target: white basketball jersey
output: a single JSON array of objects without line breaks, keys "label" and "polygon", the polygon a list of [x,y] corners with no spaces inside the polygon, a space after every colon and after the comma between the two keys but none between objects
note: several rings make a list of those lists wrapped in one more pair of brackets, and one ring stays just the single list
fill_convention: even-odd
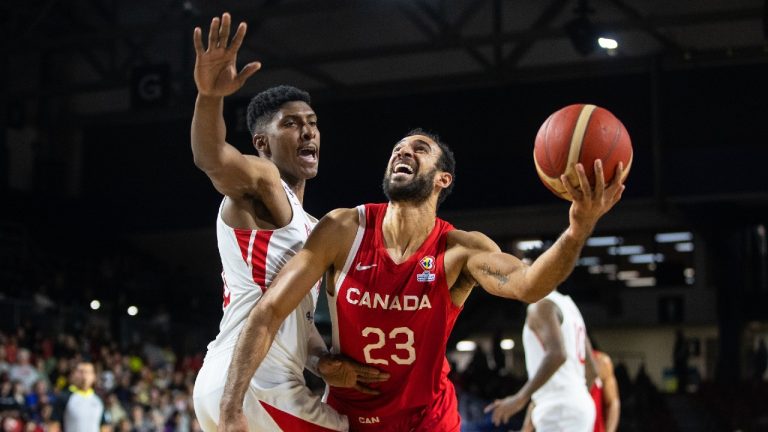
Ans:
[{"label": "white basketball jersey", "polygon": [[[546,403],[552,400],[562,401],[564,394],[572,395],[581,399],[589,398],[585,375],[585,361],[586,349],[585,345],[586,331],[584,321],[580,312],[575,304],[569,296],[554,291],[544,298],[556,304],[562,313],[563,320],[561,326],[561,330],[566,351],[566,360],[549,380],[532,395],[533,401],[538,405]],[[543,360],[545,354],[543,346],[538,337],[530,328],[526,322],[523,331],[523,340],[527,370],[529,379],[533,377]]]},{"label": "white basketball jersey", "polygon": [[[222,277],[224,286],[223,315],[218,336],[208,346],[209,355],[222,350],[232,350],[251,310],[268,288],[279,271],[303,246],[317,220],[304,211],[298,199],[286,184],[282,182],[292,209],[292,219],[286,226],[273,230],[234,229],[226,225],[222,218],[223,201],[217,219],[217,240],[223,268]],[[319,288],[319,282],[281,325],[269,352],[253,379],[262,386],[282,383],[291,378],[299,379],[303,383],[303,372],[307,356],[307,343],[311,329],[314,325],[314,314]]]}]

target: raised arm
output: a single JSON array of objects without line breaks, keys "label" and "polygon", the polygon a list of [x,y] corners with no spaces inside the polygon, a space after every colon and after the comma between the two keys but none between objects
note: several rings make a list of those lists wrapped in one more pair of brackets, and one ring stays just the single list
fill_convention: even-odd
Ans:
[{"label": "raised arm", "polygon": [[475,233],[474,238],[464,244],[468,251],[466,270],[473,279],[491,294],[533,303],[544,297],[564,281],[571,272],[584,244],[592,232],[598,220],[618,202],[625,187],[621,182],[623,168],[620,164],[614,180],[607,188],[604,181],[602,164],[598,159],[595,163],[596,183],[594,189],[590,187],[583,166],[577,164],[577,172],[580,183],[578,189],[563,176],[561,180],[574,199],[569,211],[569,225],[552,246],[530,265],[523,264],[520,260],[509,254],[501,253],[498,247],[487,237]]},{"label": "raised arm", "polygon": [[239,198],[248,195],[257,195],[266,190],[273,191],[275,186],[279,186],[279,173],[273,163],[265,159],[243,154],[234,147],[226,142],[226,127],[223,115],[223,98],[236,92],[262,65],[258,62],[249,63],[238,73],[236,66],[237,53],[246,34],[246,23],[240,23],[231,41],[229,41],[231,18],[226,12],[221,18],[216,17],[212,20],[208,36],[208,47],[204,47],[201,28],[195,28],[193,38],[196,55],[194,77],[198,92],[191,128],[191,137],[192,149],[195,164],[209,176],[215,186],[222,194],[235,198]]},{"label": "raised arm", "polygon": [[357,212],[354,208],[332,211],[322,219],[311,233],[303,249],[296,254],[281,270],[269,288],[251,311],[238,339],[228,373],[223,395],[220,404],[221,412],[219,430],[244,430],[245,420],[242,411],[244,397],[251,379],[269,350],[275,335],[286,316],[292,312],[328,268],[334,265],[337,256],[349,248],[356,232],[357,224]]},{"label": "raised arm", "polygon": [[560,328],[562,320],[562,313],[554,303],[548,300],[544,300],[533,305],[529,306],[526,321],[529,327],[543,344],[545,355],[539,367],[534,374],[516,394],[495,401],[485,408],[486,412],[493,411],[492,419],[495,425],[507,423],[511,417],[524,408],[530,400],[532,395],[549,380],[566,360],[566,350]]}]

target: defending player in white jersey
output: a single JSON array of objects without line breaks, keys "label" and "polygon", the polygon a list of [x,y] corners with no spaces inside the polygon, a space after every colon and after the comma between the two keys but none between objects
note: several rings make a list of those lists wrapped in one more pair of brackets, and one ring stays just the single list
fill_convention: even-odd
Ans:
[{"label": "defending player in white jersey", "polygon": [[591,432],[594,426],[595,406],[588,391],[587,376],[593,381],[595,373],[591,350],[586,334],[586,328],[581,313],[571,298],[558,292],[554,291],[538,302],[528,306],[523,335],[526,363],[529,378],[525,385],[515,394],[496,401],[486,407],[486,412],[493,411],[492,418],[495,425],[506,423],[531,400],[534,406],[530,416],[536,432],[560,431]]},{"label": "defending player in white jersey", "polygon": [[[201,425],[206,432],[216,431],[227,370],[232,360],[234,347],[247,317],[282,266],[301,249],[316,221],[302,209],[306,181],[317,174],[321,138],[307,92],[288,86],[273,87],[255,96],[248,106],[248,126],[259,157],[243,154],[226,142],[226,128],[223,117],[223,98],[237,91],[261,66],[258,62],[250,63],[237,73],[236,55],[245,35],[246,25],[241,23],[230,43],[230,15],[213,18],[208,38],[208,47],[204,50],[200,27],[194,30],[196,61],[194,75],[198,91],[191,131],[192,148],[195,164],[208,175],[217,190],[225,196],[219,210],[217,221],[217,238],[223,269],[222,276],[224,288],[223,313],[218,336],[209,345],[204,364],[196,380],[194,391],[195,410]],[[347,419],[325,404],[306,387],[302,372],[306,366],[334,386],[351,387],[370,392],[363,383],[380,381],[387,378],[375,369],[330,356],[314,324],[314,312],[319,289],[316,285],[278,329],[275,343],[269,352],[263,368],[251,377],[249,389],[242,407],[247,428],[252,431],[327,431],[348,430]]]}]

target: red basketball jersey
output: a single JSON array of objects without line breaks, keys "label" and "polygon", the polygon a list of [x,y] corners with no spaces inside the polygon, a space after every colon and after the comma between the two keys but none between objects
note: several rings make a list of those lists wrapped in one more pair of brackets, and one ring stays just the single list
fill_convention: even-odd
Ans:
[{"label": "red basketball jersey", "polygon": [[395,264],[386,250],[381,229],[388,204],[369,204],[358,207],[360,226],[336,286],[335,297],[329,297],[329,305],[333,322],[333,349],[361,363],[365,363],[390,373],[388,381],[370,386],[380,391],[381,395],[367,395],[353,389],[330,387],[327,402],[349,417],[351,430],[380,431],[458,431],[460,424],[454,387],[447,377],[450,369],[445,355],[448,338],[461,308],[452,303],[444,271],[444,261],[447,233],[453,229],[452,225],[438,218],[432,231],[416,253],[400,264]]},{"label": "red basketball jersey", "polygon": [[[590,394],[595,404],[596,412],[594,432],[605,432],[605,424],[603,404],[603,384],[598,376],[590,389]],[[600,351],[593,350],[595,358]]]}]

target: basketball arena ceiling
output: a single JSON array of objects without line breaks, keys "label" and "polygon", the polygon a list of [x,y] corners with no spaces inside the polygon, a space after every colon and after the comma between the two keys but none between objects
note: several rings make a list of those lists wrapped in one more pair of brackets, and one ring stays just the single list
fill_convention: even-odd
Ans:
[{"label": "basketball arena ceiling", "polygon": [[[72,94],[107,91],[127,87],[133,67],[166,63],[177,90],[190,90],[193,55],[191,37],[193,26],[208,27],[212,16],[228,10],[236,22],[246,20],[250,27],[238,61],[262,60],[264,68],[250,86],[262,88],[271,84],[288,82],[327,94],[398,94],[427,89],[471,86],[661,68],[694,67],[768,60],[766,0],[317,0],[254,0],[250,1],[170,0],[5,0],[0,8],[11,59],[5,76],[12,96],[37,93]],[[576,50],[574,32],[589,36],[606,35],[618,41],[617,49]]]}]

